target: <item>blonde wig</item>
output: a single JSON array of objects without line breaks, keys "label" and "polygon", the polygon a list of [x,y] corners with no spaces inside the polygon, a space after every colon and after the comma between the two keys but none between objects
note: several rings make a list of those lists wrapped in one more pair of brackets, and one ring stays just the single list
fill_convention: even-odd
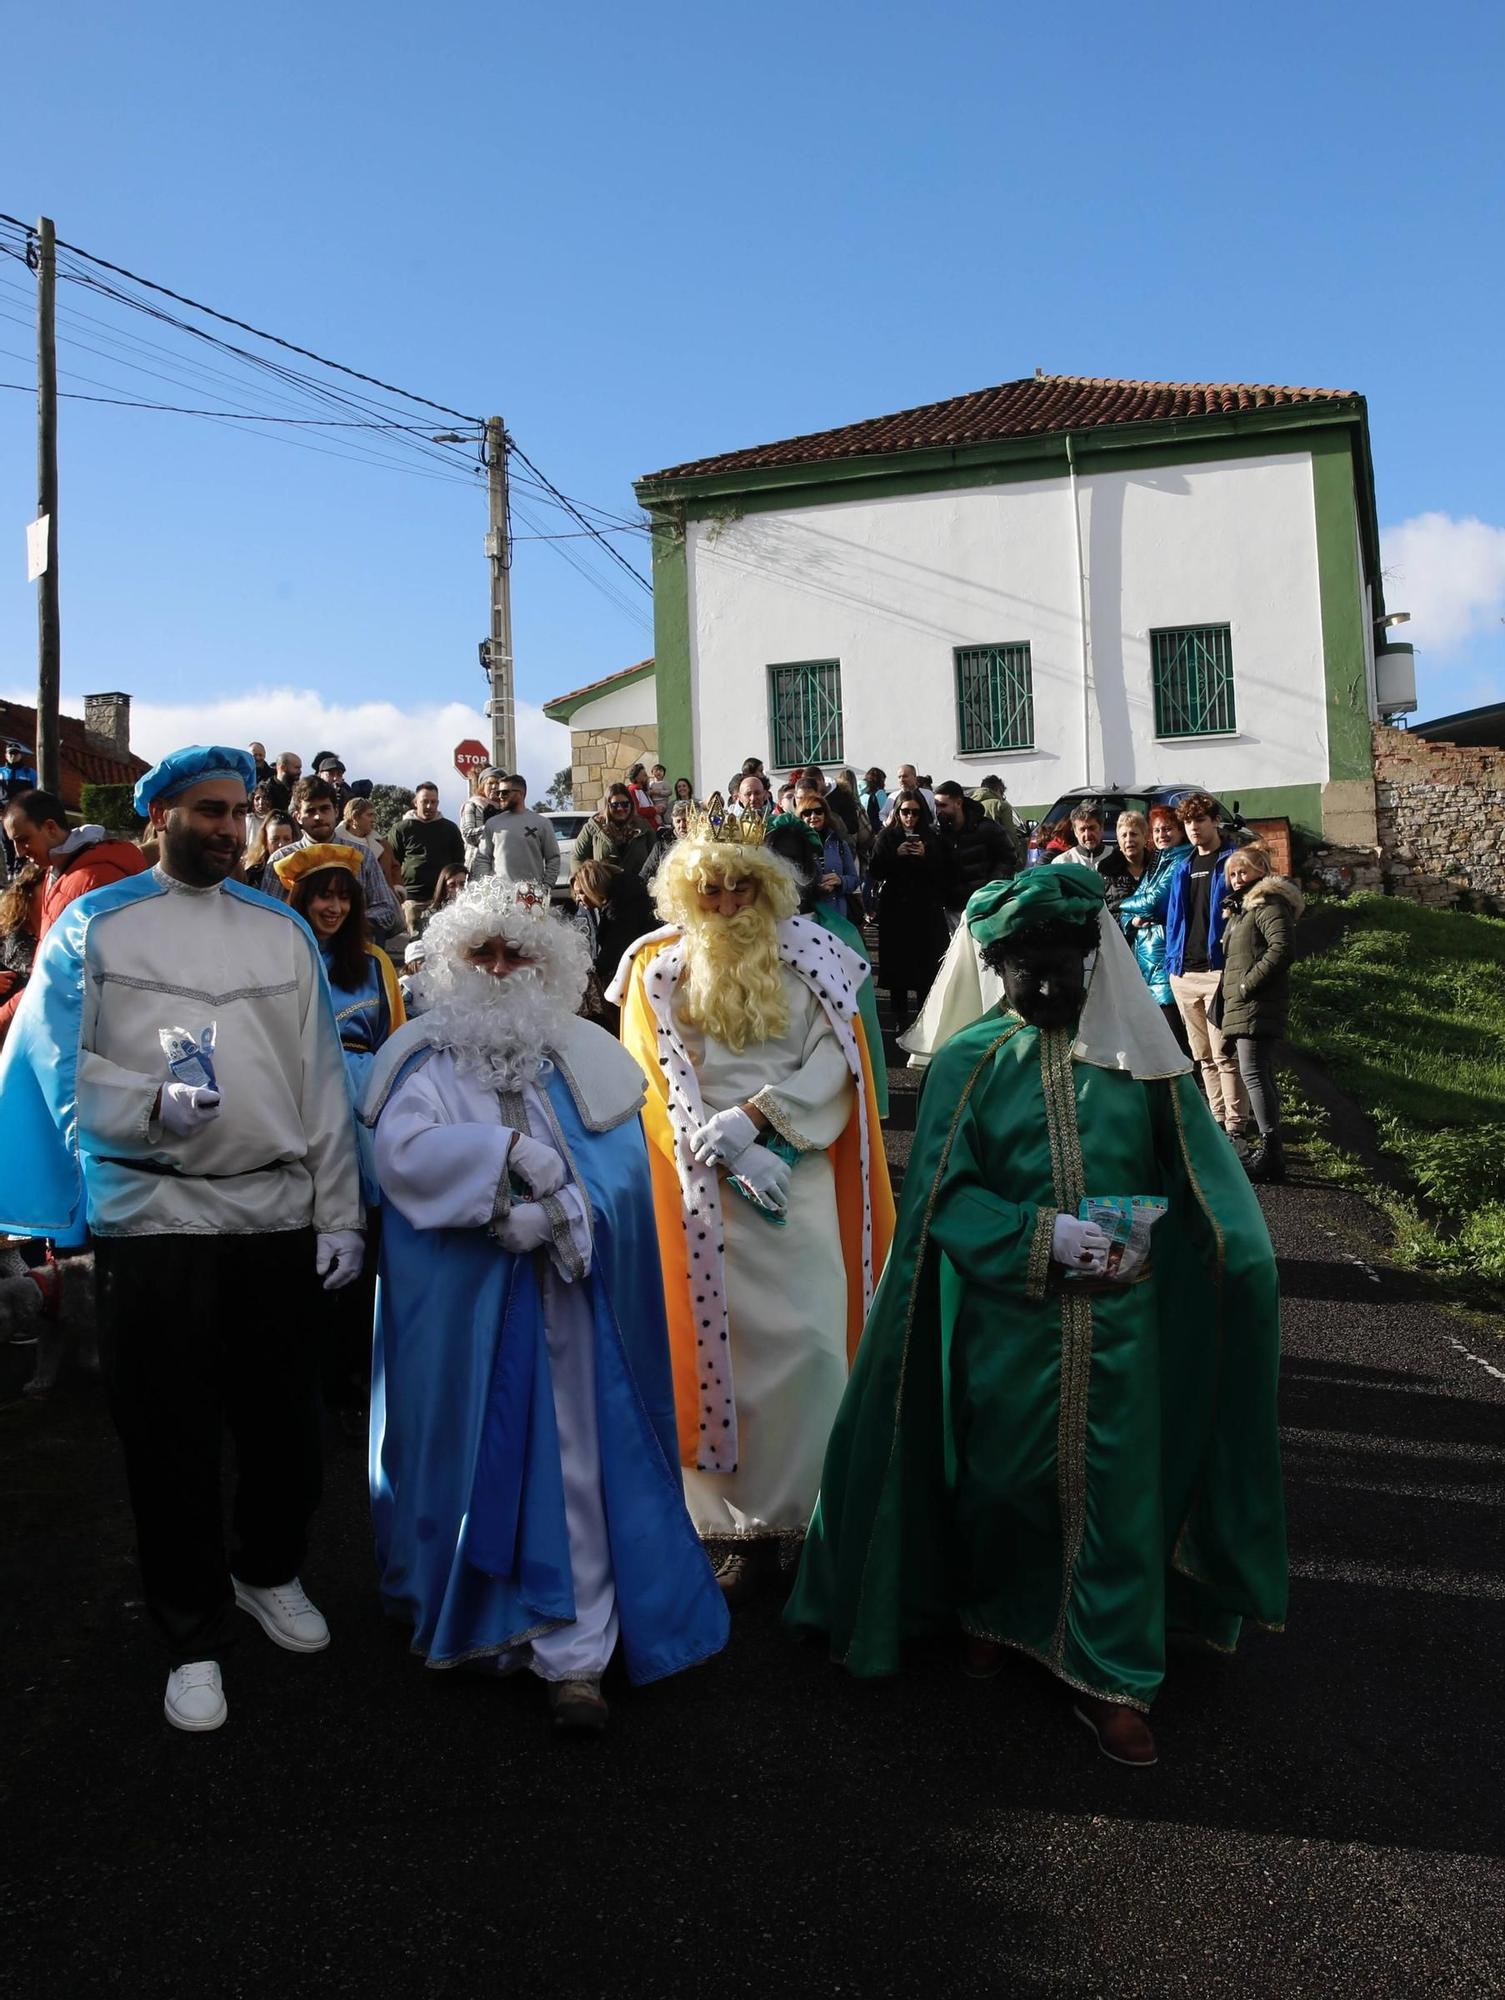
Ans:
[{"label": "blonde wig", "polygon": [[[799,887],[790,865],[761,845],[687,838],[674,845],[654,884],[659,915],[684,930],[686,951],[680,1006],[685,1019],[734,1052],[780,1036],[789,1026],[789,1010],[779,958],[778,922],[798,912]],[[754,883],[758,893],[752,904],[731,918],[705,912],[698,901],[699,892],[718,890],[728,883]]]}]

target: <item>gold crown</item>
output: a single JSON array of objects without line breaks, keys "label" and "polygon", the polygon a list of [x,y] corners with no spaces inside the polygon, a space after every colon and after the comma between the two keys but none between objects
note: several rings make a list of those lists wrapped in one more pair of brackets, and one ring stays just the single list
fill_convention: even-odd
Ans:
[{"label": "gold crown", "polygon": [[731,845],[762,846],[766,837],[766,824],[761,815],[750,815],[744,818],[735,817],[727,808],[721,793],[717,792],[711,795],[702,806],[693,809],[688,818],[686,837],[691,840]]}]

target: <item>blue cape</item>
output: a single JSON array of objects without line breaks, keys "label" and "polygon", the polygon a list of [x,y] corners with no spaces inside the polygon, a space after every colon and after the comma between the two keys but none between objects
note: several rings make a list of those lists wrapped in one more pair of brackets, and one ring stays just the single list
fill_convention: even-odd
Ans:
[{"label": "blue cape", "polygon": [[[88,1150],[78,1130],[76,1087],[82,1032],[90,927],[97,918],[168,893],[151,870],[94,890],[66,905],[43,939],[28,986],[0,1054],[0,1232],[53,1238],[60,1247],[77,1248],[87,1241],[86,1171]],[[311,930],[288,907],[241,884],[227,880],[223,893],[275,911],[304,930],[326,1003],[330,1004],[322,963]]]},{"label": "blue cape", "polygon": [[[382,1596],[389,1610],[413,1623],[413,1647],[437,1668],[493,1655],[575,1617],[567,1529],[546,1335],[534,1256],[505,1253],[482,1228],[416,1230],[389,1198],[384,1204],[371,1408],[371,1492]],[[684,1504],[650,1177],[640,1121],[634,1115],[604,1131],[588,1129],[558,1068],[542,1080],[592,1212],[594,1254],[588,1279],[595,1331],[597,1426],[622,1648],[629,1677],[640,1684],[679,1671],[719,1651],[730,1633],[727,1609]],[[397,1070],[397,1083],[433,1054],[422,1046]]]}]

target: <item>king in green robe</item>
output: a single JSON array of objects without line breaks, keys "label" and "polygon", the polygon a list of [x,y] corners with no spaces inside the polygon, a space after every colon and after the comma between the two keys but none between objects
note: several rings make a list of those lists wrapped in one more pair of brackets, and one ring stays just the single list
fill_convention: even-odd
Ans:
[{"label": "king in green robe", "polygon": [[[1043,868],[977,892],[966,923],[1010,994],[936,1052],[926,1076],[896,1232],[828,1448],[819,1498],[787,1618],[796,1629],[827,1634],[834,1659],[861,1676],[897,1671],[906,1639],[961,1628],[973,1649],[1017,1648],[1079,1693],[1078,1711],[1113,1756],[1098,1718],[1133,1726],[1146,1744],[1120,1761],[1153,1762],[1153,1740],[1140,1722],[1107,1706],[1146,1711],[1163,1680],[1167,1632],[1180,1631],[1230,1651],[1245,1620],[1279,1628],[1285,1616],[1287,1571],[1276,1410],[1279,1327],[1275,1261],[1257,1200],[1111,922],[1101,923],[1102,886],[1094,870]],[[1109,1280],[1099,1256],[1089,1276],[1067,1274],[1084,1239],[1077,1209],[1085,1196],[1159,1195],[1169,1206],[1152,1233],[1148,1273],[1130,1283]],[[1012,1009],[1010,939],[1084,937],[1097,923],[1096,953],[1075,945],[1076,994],[1020,1000],[1033,1023]]]}]

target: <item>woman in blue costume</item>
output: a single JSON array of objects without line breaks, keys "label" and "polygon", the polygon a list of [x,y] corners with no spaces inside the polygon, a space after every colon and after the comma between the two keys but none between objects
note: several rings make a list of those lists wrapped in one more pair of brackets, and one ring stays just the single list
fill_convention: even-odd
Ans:
[{"label": "woman in blue costume", "polygon": [[619,1643],[629,1679],[645,1683],[698,1663],[725,1644],[729,1615],[684,1505],[647,1156],[640,1123],[642,1071],[614,1038],[574,1014],[588,975],[587,947],[531,884],[483,878],[430,921],[420,985],[426,1009],[375,1057],[361,1116],[372,1130],[385,1212],[372,1401],[371,1490],[382,1598],[389,1612],[413,1625],[413,1648],[432,1667],[528,1668],[546,1683],[555,1727],[596,1732],[607,1722],[600,1678]]},{"label": "woman in blue costume", "polygon": [[[846,914],[844,901],[823,886],[823,876],[836,870],[826,868],[827,839],[824,825],[811,822],[802,815],[782,814],[770,822],[767,844],[795,867],[801,887],[800,914],[810,916],[871,965],[861,933]],[[870,970],[856,997],[869,1052],[879,1117],[886,1117],[889,1110],[888,1082],[875,987]],[[807,795],[799,802],[806,807],[821,803],[814,795]]]},{"label": "woman in blue costume", "polygon": [[[368,940],[361,878],[362,851],[340,843],[288,847],[273,858],[272,867],[288,890],[290,907],[310,925],[320,950],[333,1000],[352,1100],[359,1104],[374,1054],[407,1018],[394,969],[382,950]],[[369,1135],[356,1120],[363,1204],[367,1212],[366,1256],[361,1276],[333,1299],[325,1321],[321,1375],[324,1400],[342,1430],[351,1437],[365,1437],[379,1234],[379,1199]]]},{"label": "woman in blue costume", "polygon": [[1165,926],[1172,881],[1192,853],[1179,819],[1169,806],[1153,806],[1147,823],[1152,856],[1137,886],[1120,901],[1114,913],[1132,948],[1139,968],[1179,1047],[1189,1053],[1186,1030],[1173,996],[1165,966],[1166,944]]}]

